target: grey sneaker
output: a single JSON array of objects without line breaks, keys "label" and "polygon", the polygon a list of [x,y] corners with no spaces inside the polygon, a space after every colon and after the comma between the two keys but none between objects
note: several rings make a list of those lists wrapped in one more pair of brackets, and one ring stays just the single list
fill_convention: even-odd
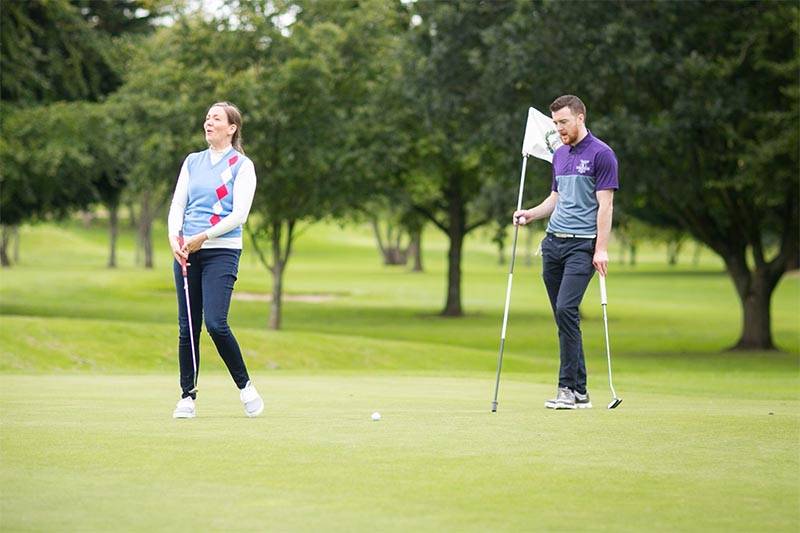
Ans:
[{"label": "grey sneaker", "polygon": [[245,387],[240,390],[240,399],[244,406],[245,411],[248,417],[256,417],[262,413],[264,409],[264,402],[250,381],[248,381]]},{"label": "grey sneaker", "polygon": [[578,393],[580,392],[574,391],[575,400],[575,404],[578,409],[593,408],[589,397],[588,391],[584,394]]},{"label": "grey sneaker", "polygon": [[568,388],[559,388],[555,404],[555,409],[576,409],[575,400],[575,396],[572,390]]},{"label": "grey sneaker", "polygon": [[195,404],[194,400],[190,397],[186,397],[181,399],[178,403],[173,413],[173,419],[180,419],[195,418]]},{"label": "grey sneaker", "polygon": [[549,400],[545,402],[545,407],[552,409],[575,409],[576,407],[575,395],[571,389],[565,387],[558,389],[557,398]]}]

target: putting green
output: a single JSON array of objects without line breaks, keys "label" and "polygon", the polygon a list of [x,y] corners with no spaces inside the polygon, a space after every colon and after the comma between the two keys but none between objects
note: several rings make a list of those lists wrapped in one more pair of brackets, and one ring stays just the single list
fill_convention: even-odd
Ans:
[{"label": "putting green", "polygon": [[[178,397],[174,376],[120,376],[75,374],[43,375],[0,375],[1,527],[2,531],[231,531],[555,531],[576,523],[581,531],[796,531],[800,520],[799,458],[800,404],[796,389],[766,396],[737,397],[735,391],[715,386],[686,395],[616,387],[625,401],[617,410],[604,409],[611,393],[599,387],[592,391],[595,409],[570,412],[547,411],[541,404],[555,391],[520,374],[502,380],[498,413],[490,413],[495,375],[483,372],[462,376],[343,373],[320,375],[275,372],[253,377],[268,406],[260,418],[246,419],[231,379],[221,373],[201,375],[197,419],[173,420],[170,414]],[[383,414],[379,422],[370,420],[374,410]]]}]

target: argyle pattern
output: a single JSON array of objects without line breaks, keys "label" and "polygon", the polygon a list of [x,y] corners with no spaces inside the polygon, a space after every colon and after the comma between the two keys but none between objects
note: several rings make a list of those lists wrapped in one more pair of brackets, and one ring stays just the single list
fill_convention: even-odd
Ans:
[{"label": "argyle pattern", "polygon": [[216,190],[218,201],[213,205],[212,209],[214,213],[210,219],[211,226],[213,226],[219,223],[221,219],[220,214],[223,210],[221,200],[231,193],[228,189],[228,184],[233,177],[231,170],[238,160],[238,155],[235,155],[228,160],[228,168],[225,169],[220,176],[222,183]]}]

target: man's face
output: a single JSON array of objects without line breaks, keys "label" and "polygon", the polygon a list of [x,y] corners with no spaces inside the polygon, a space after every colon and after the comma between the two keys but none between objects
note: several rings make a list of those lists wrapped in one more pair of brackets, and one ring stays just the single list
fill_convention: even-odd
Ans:
[{"label": "man's face", "polygon": [[564,107],[552,113],[552,117],[563,144],[568,145],[573,145],[578,142],[580,131],[580,127],[584,121],[584,114],[573,115],[569,107]]}]

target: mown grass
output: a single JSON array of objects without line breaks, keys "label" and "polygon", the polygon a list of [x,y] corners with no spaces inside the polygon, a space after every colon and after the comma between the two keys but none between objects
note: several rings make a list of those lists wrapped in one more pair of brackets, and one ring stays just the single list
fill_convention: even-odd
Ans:
[{"label": "mown grass", "polygon": [[[497,414],[491,412],[508,266],[500,265],[488,237],[470,236],[465,253],[463,291],[464,318],[443,318],[446,243],[430,229],[425,236],[424,274],[381,265],[369,231],[361,227],[313,226],[300,238],[286,276],[283,330],[267,331],[271,279],[246,249],[235,293],[252,297],[233,301],[230,320],[268,409],[260,419],[245,418],[235,390],[208,337],[203,335],[198,419],[177,422],[169,418],[178,393],[175,373],[176,301],[163,226],[157,228],[155,270],[136,268],[131,232],[122,235],[118,269],[105,269],[107,244],[101,224],[23,227],[19,264],[0,273],[0,529],[4,531],[171,531],[179,529],[293,531],[552,531],[566,528],[592,531],[796,531],[800,524],[800,279],[793,273],[783,279],[772,301],[773,333],[781,352],[726,352],[739,333],[741,315],[738,300],[719,260],[704,250],[695,265],[686,257],[677,267],[667,267],[660,246],[642,246],[636,268],[612,260],[608,307],[615,386],[624,403],[614,411],[603,409],[608,400],[604,333],[596,281],[590,288],[582,312],[594,410],[571,413],[547,411],[541,403],[554,393],[558,361],[554,326],[539,275],[541,265],[524,261],[537,239],[520,238]],[[370,422],[371,411],[383,413],[381,422]],[[322,302],[301,297],[327,295]]]},{"label": "mown grass", "polygon": [[[268,375],[259,382],[270,404],[266,417],[246,419],[228,377],[219,374],[203,379],[196,420],[171,421],[166,408],[173,401],[171,378],[85,374],[36,376],[0,375],[4,430],[0,437],[4,458],[0,476],[5,491],[0,507],[5,531],[173,531],[182,529],[288,531],[560,531],[565,520],[576,521],[584,531],[793,531],[797,524],[797,401],[730,394],[724,397],[627,391],[621,407],[569,413],[546,411],[538,401],[552,389],[515,376],[504,383],[504,403],[499,413],[489,413],[483,377],[332,375]],[[383,413],[380,423],[369,420],[374,409]],[[43,405],[41,390],[47,391],[48,401]]]}]

